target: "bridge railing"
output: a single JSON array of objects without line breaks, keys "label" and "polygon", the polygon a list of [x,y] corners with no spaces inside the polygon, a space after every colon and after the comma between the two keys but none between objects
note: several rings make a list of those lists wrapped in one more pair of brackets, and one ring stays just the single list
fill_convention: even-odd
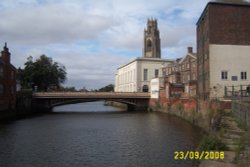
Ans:
[{"label": "bridge railing", "polygon": [[108,98],[115,97],[135,97],[139,98],[140,97],[144,98],[148,97],[149,99],[150,95],[149,93],[139,92],[35,92],[37,93],[33,93],[33,97],[67,97],[101,97],[110,97]]}]

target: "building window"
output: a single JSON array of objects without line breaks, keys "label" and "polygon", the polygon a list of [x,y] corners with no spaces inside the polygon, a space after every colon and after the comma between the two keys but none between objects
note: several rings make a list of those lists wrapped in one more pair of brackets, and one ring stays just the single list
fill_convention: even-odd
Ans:
[{"label": "building window", "polygon": [[3,94],[4,93],[4,89],[2,84],[0,84],[0,94]]},{"label": "building window", "polygon": [[187,69],[191,68],[190,67],[190,66],[187,62]]},{"label": "building window", "polygon": [[196,74],[195,73],[191,74],[193,75],[192,78],[192,80],[196,80]]},{"label": "building window", "polygon": [[142,80],[147,81],[148,79],[148,69],[144,69],[144,75],[143,73],[144,79]]},{"label": "building window", "polygon": [[247,80],[247,72],[241,72],[241,80]]},{"label": "building window", "polygon": [[197,66],[196,65],[194,62],[192,65],[193,68]]},{"label": "building window", "polygon": [[143,92],[148,92],[149,89],[147,85],[143,85]]},{"label": "building window", "polygon": [[155,69],[155,78],[158,78],[159,76],[159,70],[157,69]]},{"label": "building window", "polygon": [[228,72],[226,71],[222,71],[221,74],[221,79],[223,80],[227,80],[228,78]]}]

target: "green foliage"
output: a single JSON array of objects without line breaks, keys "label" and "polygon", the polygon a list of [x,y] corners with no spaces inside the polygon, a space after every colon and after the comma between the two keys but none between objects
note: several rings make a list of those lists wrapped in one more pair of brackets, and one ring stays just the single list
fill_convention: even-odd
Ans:
[{"label": "green foliage", "polygon": [[222,151],[220,150],[225,150],[227,149],[225,144],[220,141],[217,137],[213,136],[209,135],[211,136],[204,136],[199,146],[200,150],[205,151],[213,150],[217,150]]},{"label": "green foliage", "polygon": [[114,90],[114,85],[112,84],[110,84],[104,87],[99,89],[98,91],[103,92],[113,92]]},{"label": "green foliage", "polygon": [[22,88],[33,88],[33,90],[36,85],[39,91],[46,91],[51,87],[55,88],[59,88],[61,83],[63,83],[66,79],[66,68],[62,65],[57,62],[53,62],[52,58],[46,56],[46,55],[42,55],[34,62],[32,57],[31,56],[27,58],[27,62],[23,65],[25,65],[24,69],[19,68],[17,74],[17,78],[20,82]]},{"label": "green foliage", "polygon": [[184,107],[183,103],[179,102],[178,101],[175,105],[175,106],[177,110],[178,111],[183,112],[184,111]]}]

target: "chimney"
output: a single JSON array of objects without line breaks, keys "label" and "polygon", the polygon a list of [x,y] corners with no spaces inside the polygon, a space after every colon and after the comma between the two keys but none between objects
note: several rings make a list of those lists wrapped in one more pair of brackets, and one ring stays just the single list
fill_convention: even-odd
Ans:
[{"label": "chimney", "polygon": [[1,57],[4,62],[8,64],[10,64],[10,54],[9,50],[7,46],[7,44],[6,42],[3,48],[3,51],[1,53]]},{"label": "chimney", "polygon": [[193,51],[193,48],[192,47],[188,47],[187,49],[189,54],[190,52],[192,55]]}]

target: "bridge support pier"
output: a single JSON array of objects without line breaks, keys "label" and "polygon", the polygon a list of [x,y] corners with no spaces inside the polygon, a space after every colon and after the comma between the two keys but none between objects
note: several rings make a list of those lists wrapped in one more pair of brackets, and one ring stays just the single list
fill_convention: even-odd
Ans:
[{"label": "bridge support pier", "polygon": [[33,99],[32,102],[32,111],[35,112],[50,112],[51,110],[50,100],[46,101],[47,100],[39,100]]},{"label": "bridge support pier", "polygon": [[127,107],[127,111],[147,111],[148,105],[129,105],[128,103]]}]

